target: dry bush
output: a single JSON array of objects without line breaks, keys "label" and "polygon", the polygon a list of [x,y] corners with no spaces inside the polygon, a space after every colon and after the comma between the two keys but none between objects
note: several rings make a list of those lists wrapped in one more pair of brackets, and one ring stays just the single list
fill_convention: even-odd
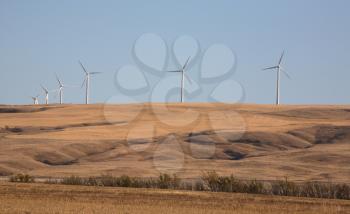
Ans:
[{"label": "dry bush", "polygon": [[114,187],[118,186],[117,179],[111,175],[107,174],[103,174],[101,177],[97,178],[94,179],[97,180],[97,183],[100,183],[102,187],[103,186]]},{"label": "dry bush", "polygon": [[306,197],[320,198],[339,199],[345,199],[350,200],[350,186],[346,184],[339,184],[325,183],[313,182],[309,182],[302,185],[301,196]]},{"label": "dry bush", "polygon": [[288,181],[288,179],[286,176],[285,180],[281,181],[278,181],[271,184],[271,192],[273,195],[288,196],[299,196],[301,191],[300,186],[296,185],[294,182]]},{"label": "dry bush", "polygon": [[158,186],[158,188],[165,189],[178,189],[180,186],[181,180],[175,175],[171,176],[167,174],[161,174],[157,182]]},{"label": "dry bush", "polygon": [[77,176],[72,176],[64,178],[61,180],[61,184],[68,185],[86,185],[85,181],[86,180],[82,178]]},{"label": "dry bush", "polygon": [[21,174],[12,175],[9,179],[10,182],[28,183],[34,183],[35,181],[34,177],[31,176],[27,174],[23,174],[19,173]]},{"label": "dry bush", "polygon": [[350,200],[350,185],[343,184],[339,184],[335,186],[335,198],[340,199],[345,199]]},{"label": "dry bush", "polygon": [[266,189],[263,183],[264,182],[262,182],[255,180],[254,180],[247,182],[244,186],[244,191],[242,192],[246,193],[257,194],[262,194],[267,193],[270,191]]},{"label": "dry bush", "polygon": [[[315,198],[342,199],[350,200],[350,186],[346,184],[339,184],[312,182],[298,184],[290,181],[286,178],[285,180],[273,182],[263,182],[255,180],[246,181],[240,180],[233,176],[220,176],[214,171],[203,173],[201,179],[194,181],[184,181],[180,179],[175,175],[164,174],[160,174],[157,179],[151,178],[133,178],[125,175],[118,177],[110,175],[102,175],[99,177],[91,177],[85,178],[76,176],[72,176],[52,182],[53,181],[48,179],[46,183],[57,183],[69,185],[103,186],[110,187],[122,187],[145,188],[172,189],[176,189],[198,191],[226,192],[259,194],[266,194],[282,196],[308,197]],[[20,175],[10,177],[10,181],[15,182],[30,182],[35,179],[27,175],[18,174]]]},{"label": "dry bush", "polygon": [[211,191],[215,192],[219,191],[219,185],[218,187],[219,181],[219,175],[214,171],[210,171],[203,174],[201,179],[204,181],[205,187],[207,189]]},{"label": "dry bush", "polygon": [[139,178],[133,178],[126,175],[123,175],[119,177],[113,176],[108,174],[104,174],[99,177],[93,177],[85,178],[76,176],[72,176],[65,178],[60,181],[61,184],[72,185],[100,186],[113,187],[123,187],[146,188],[150,188],[173,189],[179,189],[182,184],[180,179],[175,175],[171,176],[167,174],[161,174],[158,179],[154,179],[150,178],[149,179]]},{"label": "dry bush", "polygon": [[229,192],[244,193],[248,193],[261,194],[267,192],[265,188],[263,183],[256,180],[248,181],[247,182],[239,180],[232,175],[230,176],[219,176],[215,171],[211,171],[204,174],[203,173],[202,179],[204,182],[206,189],[215,192]]},{"label": "dry bush", "polygon": [[179,188],[183,190],[200,191],[204,191],[208,189],[205,186],[205,182],[204,184],[203,180],[196,180],[194,181],[189,181],[185,182],[181,181],[180,183],[180,187]]}]

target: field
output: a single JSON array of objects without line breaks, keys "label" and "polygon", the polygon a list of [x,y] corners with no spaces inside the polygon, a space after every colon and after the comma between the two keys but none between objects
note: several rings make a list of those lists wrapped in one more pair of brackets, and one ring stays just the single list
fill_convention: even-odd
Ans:
[{"label": "field", "polygon": [[265,196],[242,194],[194,192],[145,189],[94,187],[35,184],[16,184],[0,182],[0,213],[73,213],[139,213],[204,213],[223,213],[254,214],[258,213],[295,214],[301,213],[316,214],[350,213],[350,202],[339,200],[329,200],[298,198]]},{"label": "field", "polygon": [[[11,174],[24,173],[35,177],[37,181],[73,176],[117,176],[126,175],[138,178],[156,178],[162,173],[175,174],[180,178],[189,181],[194,180],[213,170],[222,175],[233,175],[242,180],[252,180],[273,181],[285,179],[295,182],[317,181],[350,184],[350,106],[289,106],[206,104],[197,103],[187,104],[144,104],[127,105],[98,105],[0,106],[0,176],[1,180],[6,180]],[[0,213],[240,213],[279,213],[350,213],[350,202],[341,200],[299,198],[246,194],[202,192],[191,192],[176,190],[142,189],[87,186],[71,186],[37,183],[31,184],[11,183],[0,181]]]},{"label": "field", "polygon": [[14,173],[26,173],[38,177],[61,177],[73,175],[84,176],[98,176],[102,174],[110,174],[118,176],[124,174],[135,177],[156,177],[161,173],[175,173],[182,178],[196,178],[206,171],[214,170],[223,175],[233,174],[242,179],[273,180],[287,178],[294,181],[330,181],[342,183],[350,183],[350,106],[288,106],[205,104],[192,103],[194,104],[167,104],[99,105],[0,106],[0,175],[5,176]]}]

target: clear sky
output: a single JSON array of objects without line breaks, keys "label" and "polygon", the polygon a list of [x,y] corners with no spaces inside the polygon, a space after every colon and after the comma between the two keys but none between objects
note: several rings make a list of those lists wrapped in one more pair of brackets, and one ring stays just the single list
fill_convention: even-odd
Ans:
[{"label": "clear sky", "polygon": [[[92,78],[91,98],[93,103],[106,101],[118,94],[130,95],[115,85],[115,71],[126,65],[137,65],[132,51],[136,40],[145,33],[157,34],[165,41],[170,52],[173,43],[180,36],[187,35],[197,39],[202,53],[213,44],[223,44],[232,49],[237,57],[234,75],[226,77],[240,83],[244,90],[244,103],[273,103],[275,98],[275,73],[260,71],[263,67],[275,65],[283,49],[286,53],[283,65],[292,78],[288,79],[283,76],[281,80],[281,102],[288,104],[350,104],[350,0],[252,0],[236,1],[188,0],[108,1],[74,0],[50,1],[0,0],[0,104],[22,104],[31,103],[29,96],[41,93],[40,83],[51,89],[58,87],[53,73],[57,73],[66,84],[81,85],[83,78],[83,73],[77,61],[81,60],[90,71],[104,73]],[[64,95],[65,102],[81,104],[84,100],[84,90],[80,88],[67,88]],[[200,69],[194,66],[188,73],[194,81],[198,81]],[[141,101],[149,101],[149,94],[136,94],[135,99]],[[205,94],[189,99],[189,101],[208,101]],[[221,90],[219,96],[230,96],[231,90]],[[166,69],[174,69],[176,65],[170,61]],[[126,85],[132,86],[134,80],[132,75]],[[217,84],[221,81],[200,86],[205,88]],[[176,93],[170,96],[169,100],[177,100]],[[153,88],[156,82],[150,80],[150,87]],[[150,55],[154,54],[154,50],[149,50]]]}]

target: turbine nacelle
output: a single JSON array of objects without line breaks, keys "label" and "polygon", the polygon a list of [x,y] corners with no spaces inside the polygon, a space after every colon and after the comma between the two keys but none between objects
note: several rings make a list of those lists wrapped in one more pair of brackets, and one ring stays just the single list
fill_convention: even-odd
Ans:
[{"label": "turbine nacelle", "polygon": [[282,71],[289,79],[291,78],[288,72],[286,72],[286,70],[281,66],[283,58],[284,58],[285,52],[286,51],[283,51],[277,65],[275,66],[264,68],[263,71],[268,70],[272,70],[276,69],[278,73],[279,72]]}]

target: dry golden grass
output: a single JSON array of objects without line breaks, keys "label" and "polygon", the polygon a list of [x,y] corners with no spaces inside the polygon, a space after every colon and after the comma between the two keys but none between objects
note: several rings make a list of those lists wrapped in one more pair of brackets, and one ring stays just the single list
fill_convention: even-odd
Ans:
[{"label": "dry golden grass", "polygon": [[[134,177],[158,176],[161,169],[175,171],[180,178],[192,178],[200,176],[203,171],[216,170],[219,174],[228,175],[232,173],[240,178],[267,180],[283,179],[286,175],[292,181],[305,181],[310,180],[342,182],[350,183],[350,106],[287,106],[255,105],[195,104],[166,104],[102,105],[53,105],[47,106],[0,106],[0,175],[7,175],[13,173],[26,173],[34,176],[57,177],[74,175],[83,176],[98,176],[105,172],[116,176],[125,174]],[[211,146],[215,146],[213,157],[206,157],[206,152],[211,152]],[[239,114],[241,119],[228,120],[229,116]],[[242,126],[247,131],[237,140],[236,135],[241,133]],[[199,117],[192,121],[194,115]],[[165,141],[170,136],[174,137]]]},{"label": "dry golden grass", "polygon": [[240,194],[222,193],[194,192],[167,190],[120,188],[94,187],[36,184],[16,184],[4,182],[0,182],[0,213],[4,214],[11,213],[43,213],[47,214],[52,213],[84,213],[88,214],[93,213],[99,214],[110,213],[132,213],[143,214],[172,213],[176,214],[189,213],[226,213],[249,214],[265,213],[278,214],[300,214],[304,213],[311,214],[332,214],[338,213],[343,214],[350,213],[350,201],[330,200],[267,196]]}]

